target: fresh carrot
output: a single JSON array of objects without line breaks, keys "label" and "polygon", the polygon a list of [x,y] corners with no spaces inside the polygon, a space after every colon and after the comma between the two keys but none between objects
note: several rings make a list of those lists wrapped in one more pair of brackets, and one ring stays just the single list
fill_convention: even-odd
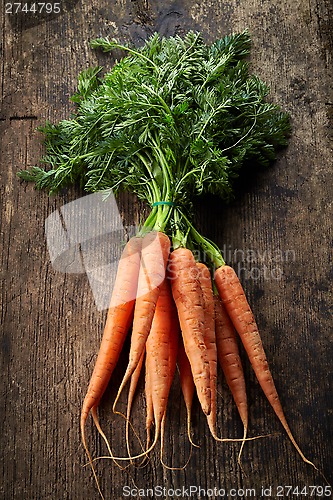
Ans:
[{"label": "fresh carrot", "polygon": [[98,459],[109,459],[122,461],[127,460],[132,460],[147,456],[156,444],[160,435],[162,423],[164,424],[168,397],[176,366],[179,330],[179,324],[175,305],[171,294],[169,280],[164,279],[160,287],[160,291],[156,305],[150,331],[144,347],[146,350],[146,381],[148,389],[147,406],[147,428],[149,431],[152,421],[151,416],[153,411],[153,415],[155,426],[155,434],[153,442],[151,446],[148,438],[147,449],[138,455],[126,457],[115,457],[108,445],[110,456],[96,458]]},{"label": "fresh carrot", "polygon": [[[89,414],[92,409],[96,409],[107,386],[117,362],[127,333],[132,319],[140,266],[140,262],[141,246],[142,242],[141,238],[132,237],[126,245],[119,262],[118,269],[104,331],[99,352],[84,401],[81,412],[80,425],[82,442],[90,462],[92,464],[91,458],[86,441],[85,432],[85,424]],[[97,480],[94,469],[93,470],[96,482]]]},{"label": "fresh carrot", "polygon": [[[174,326],[170,328],[168,356],[168,366],[169,372],[167,381],[168,389],[168,397],[170,391],[176,369],[178,352],[179,347],[180,327],[175,304],[172,295],[169,281],[167,278],[167,283],[171,320]],[[164,445],[165,424],[166,422],[167,404],[168,398],[167,398],[161,424],[161,438],[160,459],[163,466],[169,469],[175,470],[179,468],[172,468],[167,466],[163,461]]]},{"label": "fresh carrot", "polygon": [[171,281],[172,292],[177,308],[185,350],[190,363],[197,394],[203,411],[207,415],[211,412],[210,371],[206,345],[204,339],[205,334],[204,323],[203,295],[198,277],[198,273],[195,260],[192,252],[188,249],[179,247],[170,254],[169,273]]},{"label": "fresh carrot", "polygon": [[225,309],[219,296],[215,295],[214,299],[215,303],[215,319],[216,341],[218,359],[228,385],[236,405],[244,427],[244,440],[241,446],[238,457],[238,461],[240,464],[240,459],[247,433],[248,427],[248,409],[246,389],[244,374],[237,341],[235,329]]},{"label": "fresh carrot", "polygon": [[146,362],[148,374],[148,380],[154,416],[155,430],[154,445],[156,443],[160,434],[162,421],[165,416],[169,394],[175,371],[178,345],[179,327],[176,310],[171,293],[169,280],[165,279],[161,287],[150,332],[146,344]]},{"label": "fresh carrot", "polygon": [[[169,374],[167,382],[168,388],[168,396],[170,391],[176,369],[179,346],[180,336],[180,327],[178,318],[177,311],[173,298],[170,285],[170,281],[167,277],[167,288],[169,301],[170,313],[171,321],[174,326],[170,328],[168,356],[168,364]],[[172,470],[181,470],[186,466],[188,462],[186,463],[184,467],[170,467],[166,465],[163,459],[164,449],[164,440],[166,419],[167,407],[167,399],[166,401],[165,408],[163,414],[161,424],[161,441],[160,456],[161,464],[166,468]]]},{"label": "fresh carrot", "polygon": [[145,352],[143,352],[141,356],[138,364],[131,377],[130,385],[128,394],[127,405],[126,419],[129,420],[133,403],[137,386],[139,381],[143,364]]},{"label": "fresh carrot", "polygon": [[143,239],[142,246],[140,268],[135,306],[128,366],[114,402],[113,410],[116,414],[116,405],[122,391],[138,364],[141,356],[144,351],[146,342],[152,323],[156,305],[159,295],[161,286],[164,280],[167,262],[170,251],[170,240],[166,234],[161,232],[152,231],[146,234]]},{"label": "fresh carrot", "polygon": [[204,317],[204,339],[207,350],[207,355],[209,363],[210,377],[211,403],[211,411],[207,418],[210,429],[213,434],[216,434],[216,399],[217,395],[216,391],[217,377],[217,353],[215,329],[215,322],[214,299],[211,275],[208,267],[204,264],[199,262],[196,264],[199,272],[198,276],[203,295]]},{"label": "fresh carrot", "polygon": [[178,353],[178,366],[181,386],[187,412],[187,432],[189,440],[192,446],[199,447],[193,441],[191,435],[191,420],[192,406],[193,398],[195,390],[195,386],[189,361],[187,357],[182,339],[180,339]]},{"label": "fresh carrot", "polygon": [[233,268],[224,264],[215,271],[215,280],[218,291],[227,312],[233,324],[241,339],[255,373],[263,391],[290,439],[304,462],[308,463],[318,470],[316,466],[309,460],[305,457],[293,436],[285,417],[279,397],[268,364],[266,356],[256,322],[252,311],[246,298],[245,293],[237,275]]}]

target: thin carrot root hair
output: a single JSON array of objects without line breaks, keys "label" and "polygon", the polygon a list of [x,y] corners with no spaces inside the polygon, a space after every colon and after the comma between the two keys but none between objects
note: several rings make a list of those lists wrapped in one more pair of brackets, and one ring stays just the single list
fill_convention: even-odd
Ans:
[{"label": "thin carrot root hair", "polygon": [[160,461],[163,467],[169,470],[184,470],[187,466],[190,461],[192,454],[193,446],[191,441],[190,439],[190,444],[191,444],[189,456],[186,462],[183,466],[179,467],[173,467],[169,466],[165,463],[163,459],[164,449],[164,442],[165,430],[166,412],[163,416],[161,426],[161,440],[160,457]]},{"label": "thin carrot root hair", "polygon": [[188,407],[187,410],[187,435],[190,443],[192,447],[200,448],[200,445],[194,443],[192,436],[192,432],[191,427],[192,426],[191,422],[192,418],[192,414],[191,407]]},{"label": "thin carrot root hair", "polygon": [[[93,407],[91,411],[92,417],[97,430],[103,439],[106,445],[111,457],[113,457],[113,455],[109,441],[106,436],[100,425],[96,407]],[[125,470],[128,466],[128,465],[124,467],[122,465],[118,464],[116,460],[113,460],[116,466],[117,465],[121,470]]]},{"label": "thin carrot root hair", "polygon": [[243,427],[244,431],[242,443],[237,457],[237,461],[241,469],[243,474],[246,476],[245,470],[244,469],[242,465],[241,458],[247,435],[248,428],[243,421]]},{"label": "thin carrot root hair", "polygon": [[[109,459],[121,461],[126,461],[135,460],[140,458],[145,457],[149,458],[148,455],[154,448],[156,445],[160,435],[160,429],[156,429],[155,434],[153,442],[148,449],[145,450],[141,453],[137,455],[129,457],[117,457],[113,455],[105,455],[97,457],[91,460],[92,463],[99,460],[104,459]],[[89,465],[90,462],[89,462],[85,465]]]},{"label": "thin carrot root hair", "polygon": [[[105,442],[109,453],[110,454],[109,459],[110,457],[121,470],[125,470],[131,465],[129,464],[124,467],[117,463],[117,460],[123,461],[124,460],[128,460],[132,463],[133,460],[138,457],[133,457],[130,455],[127,457],[115,457],[110,445],[109,441],[106,436],[100,425],[100,424],[97,412],[97,407],[94,407],[91,411],[94,423],[99,433]],[[135,436],[139,442],[140,446],[143,451],[143,455],[145,452],[145,450],[141,440],[134,428],[131,422],[126,419],[125,416],[126,422],[131,428]]]},{"label": "thin carrot root hair", "polygon": [[216,441],[221,442],[241,442],[243,446],[245,441],[251,441],[263,438],[271,437],[273,434],[271,433],[250,437],[234,438],[226,438],[218,437],[216,432],[212,429],[210,429],[213,437]]},{"label": "thin carrot root hair", "polygon": [[97,475],[94,465],[94,460],[91,455],[87,444],[85,433],[85,428],[86,418],[87,418],[85,414],[81,414],[81,421],[80,425],[81,429],[81,438],[84,449],[86,454],[88,458],[88,463],[83,466],[89,465],[91,468],[96,485],[99,493],[102,499],[102,500],[106,500],[102,492]]}]

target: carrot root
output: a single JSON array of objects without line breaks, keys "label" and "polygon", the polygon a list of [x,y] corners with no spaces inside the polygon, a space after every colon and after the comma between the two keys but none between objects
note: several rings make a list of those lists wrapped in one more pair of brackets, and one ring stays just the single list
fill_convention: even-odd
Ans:
[{"label": "carrot root", "polygon": [[81,416],[81,437],[82,443],[88,459],[88,464],[91,468],[96,485],[99,493],[102,500],[106,500],[101,490],[99,482],[96,471],[94,465],[94,459],[92,459],[87,443],[85,433],[85,423],[86,419],[85,415]]},{"label": "carrot root", "polygon": [[[125,435],[127,451],[129,457],[131,456],[129,440],[129,431],[130,425],[133,429],[133,427],[130,423],[130,417],[136,389],[139,381],[140,376],[144,358],[144,351],[136,368],[131,377],[130,388],[129,388],[127,405],[126,422]],[[135,433],[136,437],[138,435]],[[141,445],[141,441],[139,439],[140,443]]]},{"label": "carrot root", "polygon": [[[108,450],[110,454],[110,456],[113,456],[112,450],[108,440],[105,434],[100,425],[96,407],[93,407],[91,411],[94,423],[99,433],[103,439],[106,444]],[[121,470],[125,470],[127,466],[125,467],[124,467],[119,464],[118,464],[115,459],[114,462]]]},{"label": "carrot root", "polygon": [[199,448],[200,446],[193,442],[191,428],[192,405],[195,389],[195,385],[194,383],[190,364],[185,351],[183,342],[184,341],[180,340],[178,352],[178,367],[180,379],[181,386],[186,408],[187,414],[187,433],[189,441],[192,446]]},{"label": "carrot root", "polygon": [[170,252],[170,241],[167,235],[161,232],[156,232],[152,231],[144,236],[142,244],[140,267],[137,289],[137,294],[134,313],[131,343],[128,365],[114,402],[113,407],[114,413],[118,413],[116,409],[117,403],[124,388],[138,364],[141,356],[144,351],[147,338],[150,331],[157,302],[162,284],[164,280],[168,257]]},{"label": "carrot root", "polygon": [[287,422],[274,382],[273,377],[270,371],[262,342],[256,322],[253,313],[247,300],[242,286],[236,273],[232,267],[224,265],[215,270],[215,282],[220,296],[228,314],[233,324],[241,339],[255,373],[263,391],[295,448],[303,461],[318,470],[314,463],[305,457],[295,439]]},{"label": "carrot root", "polygon": [[139,458],[141,458],[148,455],[154,448],[157,443],[158,440],[160,435],[160,431],[156,429],[154,440],[150,447],[139,454],[134,456],[129,457],[117,457],[112,454],[108,455],[99,456],[92,459],[92,462],[94,462],[101,459],[112,459],[114,462],[115,460],[122,461],[126,461],[135,460]]},{"label": "carrot root", "polygon": [[192,454],[192,443],[191,445],[189,457],[184,465],[180,467],[173,467],[166,465],[163,459],[164,447],[165,424],[166,415],[167,414],[164,414],[161,425],[161,442],[160,457],[160,461],[163,467],[169,470],[179,470],[177,471],[183,470],[186,468],[191,458]]},{"label": "carrot root", "polygon": [[185,350],[191,366],[191,370],[199,401],[203,411],[207,416],[211,411],[210,370],[206,346],[204,339],[205,331],[203,296],[199,280],[197,276],[198,272],[195,259],[192,252],[185,248],[179,247],[170,254],[169,275],[171,283],[172,292],[177,308]]}]

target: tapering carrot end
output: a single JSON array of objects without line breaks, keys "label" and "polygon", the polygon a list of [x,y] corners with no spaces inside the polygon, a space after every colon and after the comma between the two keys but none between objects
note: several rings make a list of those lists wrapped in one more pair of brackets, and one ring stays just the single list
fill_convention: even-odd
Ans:
[{"label": "tapering carrot end", "polygon": [[82,408],[80,422],[81,440],[89,462],[96,484],[99,493],[102,499],[103,500],[105,500],[104,496],[101,490],[95,469],[93,464],[93,460],[89,451],[86,439],[85,432],[85,426],[89,413],[89,411],[85,409],[85,407]]},{"label": "tapering carrot end", "polygon": [[193,442],[193,440],[191,434],[191,407],[188,407],[187,410],[187,432],[188,438],[190,443],[193,447],[200,448],[200,446]]}]

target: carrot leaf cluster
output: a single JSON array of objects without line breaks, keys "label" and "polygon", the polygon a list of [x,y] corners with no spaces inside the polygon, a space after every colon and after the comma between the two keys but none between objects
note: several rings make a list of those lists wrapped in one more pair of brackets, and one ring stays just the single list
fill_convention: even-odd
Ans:
[{"label": "carrot leaf cluster", "polygon": [[204,193],[216,194],[226,201],[233,197],[233,184],[235,179],[250,162],[266,166],[275,159],[277,150],[286,145],[290,127],[288,115],[280,110],[279,106],[266,100],[269,89],[258,77],[249,73],[249,64],[245,59],[250,50],[250,34],[246,31],[228,36],[211,44],[205,43],[202,34],[190,31],[183,37],[162,37],[157,33],[150,37],[141,48],[133,48],[105,38],[100,38],[91,42],[91,47],[109,52],[119,48],[128,53],[106,73],[99,67],[87,69],[79,75],[77,92],[71,98],[78,106],[71,118],[55,125],[48,123],[41,129],[45,136],[46,155],[41,160],[46,167],[36,166],[27,171],[18,172],[21,178],[35,183],[36,187],[54,193],[71,184],[78,183],[86,192],[130,190],[151,205],[160,200],[171,201],[189,212],[193,198]]}]

